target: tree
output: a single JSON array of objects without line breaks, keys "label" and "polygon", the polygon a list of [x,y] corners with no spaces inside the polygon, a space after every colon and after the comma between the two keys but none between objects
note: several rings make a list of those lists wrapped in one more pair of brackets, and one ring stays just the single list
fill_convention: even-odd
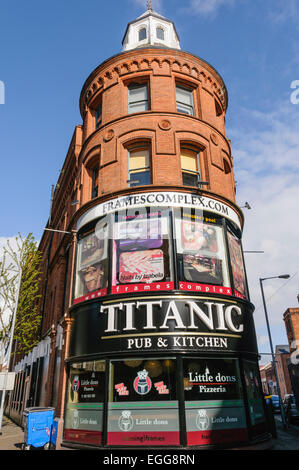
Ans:
[{"label": "tree", "polygon": [[13,315],[14,310],[17,299],[17,281],[20,274],[22,274],[18,302],[16,321],[14,332],[14,339],[17,343],[17,352],[28,353],[39,342],[39,329],[41,321],[41,317],[38,311],[38,300],[41,296],[39,292],[40,288],[41,272],[41,253],[38,249],[37,243],[30,232],[24,240],[20,234],[15,239],[15,248],[13,248],[11,243],[8,239],[3,251],[3,256],[0,262],[0,340],[3,344],[7,343],[10,334]]}]

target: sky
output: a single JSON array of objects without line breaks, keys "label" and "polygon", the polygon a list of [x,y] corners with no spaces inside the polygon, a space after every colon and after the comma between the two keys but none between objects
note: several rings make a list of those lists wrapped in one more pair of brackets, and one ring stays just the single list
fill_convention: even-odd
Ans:
[{"label": "sky", "polygon": [[[279,279],[267,280],[264,285],[273,344],[288,344],[282,317],[287,308],[298,306],[297,295],[299,291],[299,210],[299,35],[299,2],[295,0],[160,0],[152,0],[153,9],[175,22],[183,50],[195,54],[208,62],[220,73],[227,87],[229,99],[226,121],[227,138],[231,140],[235,176],[237,183],[237,202],[241,207],[248,201],[251,210],[244,208],[245,222],[243,237],[243,251],[263,251],[263,253],[244,253],[251,300],[255,307],[254,315],[261,363],[270,362],[270,350],[258,278],[289,274],[290,280]],[[104,60],[121,52],[121,44],[127,23],[135,19],[146,10],[146,0],[116,0],[108,2],[101,0],[45,0],[9,1],[0,0],[0,156],[1,160],[0,209],[0,247],[19,233],[25,236],[31,231],[38,241],[49,216],[51,185],[56,183],[66,155],[75,126],[82,123],[79,108],[79,95],[86,78]]]}]

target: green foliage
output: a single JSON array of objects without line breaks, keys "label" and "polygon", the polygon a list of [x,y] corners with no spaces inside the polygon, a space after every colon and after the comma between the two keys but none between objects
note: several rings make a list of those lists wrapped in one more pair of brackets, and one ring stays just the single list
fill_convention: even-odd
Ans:
[{"label": "green foliage", "polygon": [[[0,327],[1,325],[0,339],[7,340],[11,326],[13,314],[16,302],[19,273],[22,273],[17,312],[14,334],[14,338],[17,342],[17,351],[27,353],[38,343],[39,337],[39,329],[41,321],[41,317],[38,312],[38,300],[41,296],[39,293],[41,273],[40,269],[41,259],[41,253],[38,249],[37,244],[33,236],[30,232],[24,240],[20,234],[15,239],[15,249],[8,240],[4,250],[4,254],[0,264],[0,298],[2,306],[0,313]],[[9,320],[5,324],[4,317],[4,312],[9,315]]]}]

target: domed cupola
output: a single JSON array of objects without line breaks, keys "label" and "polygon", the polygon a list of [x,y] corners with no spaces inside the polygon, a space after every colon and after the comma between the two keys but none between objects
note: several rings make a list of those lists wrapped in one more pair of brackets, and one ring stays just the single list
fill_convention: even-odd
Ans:
[{"label": "domed cupola", "polygon": [[122,43],[123,47],[123,51],[127,51],[139,48],[152,46],[176,49],[180,49],[180,44],[178,35],[174,23],[156,12],[152,9],[150,0],[148,3],[148,10],[135,20],[129,23],[126,30]]}]

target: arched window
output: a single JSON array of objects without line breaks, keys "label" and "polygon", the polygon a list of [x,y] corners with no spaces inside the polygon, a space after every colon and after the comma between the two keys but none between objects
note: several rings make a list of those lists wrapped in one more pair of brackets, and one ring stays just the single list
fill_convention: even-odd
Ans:
[{"label": "arched window", "polygon": [[165,36],[164,29],[160,27],[157,27],[156,30],[156,35],[158,39],[163,40],[165,39]]},{"label": "arched window", "polygon": [[91,197],[92,199],[97,197],[98,195],[98,183],[99,171],[99,167],[100,166],[96,165],[92,168],[91,172],[92,180]]},{"label": "arched window", "polygon": [[141,28],[139,31],[139,41],[141,41],[145,39],[146,39],[147,35],[147,33],[146,28]]},{"label": "arched window", "polygon": [[217,100],[215,98],[214,102],[215,100],[215,107],[216,115],[217,117],[221,116],[223,112],[221,107]]},{"label": "arched window", "polygon": [[151,174],[150,155],[150,151],[148,143],[140,143],[133,146],[128,149],[129,158],[128,169],[128,180],[130,187],[134,186],[147,185],[151,184]]},{"label": "arched window", "polygon": [[223,160],[224,171],[226,175],[227,174],[231,173],[231,169],[229,164],[225,158]]}]

